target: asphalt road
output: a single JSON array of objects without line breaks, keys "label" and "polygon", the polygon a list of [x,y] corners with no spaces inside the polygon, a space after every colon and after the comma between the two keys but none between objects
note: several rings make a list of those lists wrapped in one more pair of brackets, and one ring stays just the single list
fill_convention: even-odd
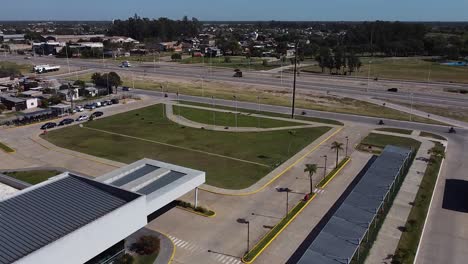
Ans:
[{"label": "asphalt road", "polygon": [[[367,82],[361,78],[342,78],[327,76],[321,76],[306,74],[302,74],[298,77],[297,84],[297,89],[310,90],[320,92],[331,92],[343,95],[362,96],[374,96],[383,97],[388,99],[401,100],[408,99],[412,94],[407,91],[401,91],[397,93],[388,92],[381,87],[376,89],[377,86],[382,86],[435,87],[442,92],[436,93],[429,93],[418,90],[413,92],[413,99],[415,103],[420,103],[459,106],[468,106],[467,100],[468,96],[448,93],[446,94],[442,93],[443,89],[452,88],[459,88],[467,85],[444,83],[434,83],[430,84],[418,82],[398,81],[384,80],[380,82],[371,81],[369,86],[365,85]],[[198,65],[178,64],[167,62],[155,63],[134,63],[132,68],[120,69],[118,61],[107,60],[69,59],[70,65],[84,69],[99,69],[107,71],[112,71],[159,76],[166,76],[176,78],[200,79],[202,77],[207,80],[226,81],[237,83],[261,85],[271,86],[280,88],[291,87],[292,79],[292,74],[283,74],[283,81],[281,81],[278,74],[274,74],[256,71],[244,71],[244,78],[233,78],[233,69],[217,68],[210,67],[208,63],[206,67]],[[0,58],[3,60],[14,61],[18,63],[42,64],[47,63],[62,66],[65,70],[67,67],[67,63],[66,59],[50,57],[36,57],[27,61],[21,56],[12,56],[5,56]]]}]

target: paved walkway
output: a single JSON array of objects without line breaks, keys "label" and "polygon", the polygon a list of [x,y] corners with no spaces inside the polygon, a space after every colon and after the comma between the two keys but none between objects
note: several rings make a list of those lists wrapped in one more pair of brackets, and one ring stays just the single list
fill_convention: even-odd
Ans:
[{"label": "paved walkway", "polygon": [[421,142],[421,145],[402,185],[396,197],[388,214],[387,215],[375,241],[365,262],[371,264],[383,263],[390,264],[392,261],[392,257],[396,250],[402,234],[402,227],[405,226],[418,190],[426,169],[428,163],[423,159],[429,159],[430,157],[427,151],[434,146],[434,143],[427,139],[414,135],[407,135],[381,131],[373,131],[373,133],[392,135],[396,135],[402,137],[406,137],[415,139]]}]

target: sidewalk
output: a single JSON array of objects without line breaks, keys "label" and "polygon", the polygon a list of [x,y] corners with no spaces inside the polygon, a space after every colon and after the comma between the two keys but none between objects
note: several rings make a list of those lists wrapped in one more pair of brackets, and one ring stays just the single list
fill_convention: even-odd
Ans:
[{"label": "sidewalk", "polygon": [[405,226],[408,217],[412,208],[412,203],[413,203],[419,188],[420,183],[423,177],[427,166],[427,162],[416,158],[424,158],[429,159],[428,150],[432,148],[435,145],[430,140],[414,135],[405,135],[379,131],[373,131],[373,133],[386,134],[412,138],[421,141],[421,145],[402,185],[382,226],[365,262],[369,264],[383,263],[390,264],[399,242],[402,232],[401,228]]}]

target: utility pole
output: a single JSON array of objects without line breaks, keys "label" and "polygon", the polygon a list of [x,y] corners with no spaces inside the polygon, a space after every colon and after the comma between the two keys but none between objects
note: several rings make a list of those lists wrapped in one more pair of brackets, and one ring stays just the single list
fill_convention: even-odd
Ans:
[{"label": "utility pole", "polygon": [[295,47],[295,51],[294,68],[294,73],[293,88],[293,92],[292,107],[291,118],[294,119],[295,107],[295,99],[296,87],[297,63],[297,58],[298,46],[298,42],[296,42]]},{"label": "utility pole", "polygon": [[325,160],[324,161],[324,174],[323,178],[325,179],[327,170],[327,155],[325,155],[323,156]]},{"label": "utility pole", "polygon": [[345,157],[348,157],[348,150],[349,138],[350,137],[346,136],[346,146],[345,153]]},{"label": "utility pole", "polygon": [[233,96],[235,100],[235,125],[237,129],[238,126],[238,109],[237,96],[235,95]]}]

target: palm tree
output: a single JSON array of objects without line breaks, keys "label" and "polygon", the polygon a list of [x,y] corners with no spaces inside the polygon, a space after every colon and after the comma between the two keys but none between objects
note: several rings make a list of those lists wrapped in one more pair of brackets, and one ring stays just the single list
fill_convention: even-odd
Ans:
[{"label": "palm tree", "polygon": [[331,149],[336,151],[336,165],[335,167],[336,169],[338,165],[339,153],[340,150],[343,150],[343,143],[342,143],[335,141],[334,141],[331,146]]},{"label": "palm tree", "polygon": [[313,192],[313,181],[312,177],[314,173],[315,174],[317,170],[317,165],[315,164],[306,164],[305,167],[304,172],[307,172],[309,174],[310,184],[310,194],[314,193]]}]

